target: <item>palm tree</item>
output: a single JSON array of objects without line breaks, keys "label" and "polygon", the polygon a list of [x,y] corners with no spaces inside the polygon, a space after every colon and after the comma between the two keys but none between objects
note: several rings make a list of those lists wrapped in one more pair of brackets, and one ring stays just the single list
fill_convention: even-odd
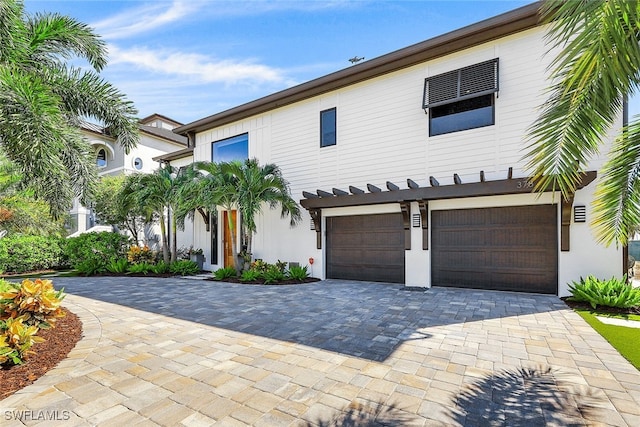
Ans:
[{"label": "palm tree", "polygon": [[131,178],[131,187],[127,191],[133,195],[133,200],[145,210],[149,221],[152,214],[159,217],[163,246],[163,258],[165,262],[174,262],[177,258],[177,234],[178,216],[186,209],[182,206],[185,202],[183,198],[186,193],[182,190],[188,183],[192,181],[195,173],[192,168],[178,169],[168,165],[164,165],[150,174],[136,174],[135,178]]},{"label": "palm tree", "polygon": [[237,248],[236,223],[231,213],[237,206],[237,183],[235,178],[231,174],[222,172],[222,167],[223,163],[201,162],[195,162],[194,167],[199,174],[193,185],[188,191],[192,196],[191,202],[187,202],[188,205],[196,207],[202,207],[206,209],[210,212],[217,212],[217,206],[222,207],[227,213],[227,226],[229,229],[231,238],[232,254],[234,267],[238,270],[237,262],[236,262],[238,254]]},{"label": "palm tree", "polygon": [[[39,14],[32,16],[25,14],[23,2],[19,0],[1,0],[0,5],[0,150],[17,165],[23,177],[39,198],[48,202],[52,213],[59,216],[70,208],[73,197],[80,196],[83,203],[97,179],[93,151],[79,132],[80,118],[91,117],[105,123],[127,152],[138,143],[136,110],[123,94],[98,75],[106,64],[106,45],[90,28],[72,18],[56,14]],[[68,60],[75,57],[85,59],[93,70],[86,70],[66,64]]]},{"label": "palm tree", "polygon": [[[550,187],[561,192],[563,197],[568,198],[573,194],[591,157],[597,154],[611,127],[623,109],[624,100],[638,91],[640,80],[640,7],[638,0],[591,0],[587,1],[546,1],[541,8],[542,17],[550,23],[549,37],[552,47],[560,52],[552,64],[552,85],[549,98],[529,132],[531,142],[526,156],[538,190]],[[630,230],[640,223],[640,120],[636,116],[618,136],[603,169],[601,180],[596,191],[594,224],[599,240],[607,245],[616,242],[626,244]]]},{"label": "palm tree", "polygon": [[261,211],[264,203],[273,209],[280,205],[281,211],[281,218],[290,217],[290,226],[294,226],[300,222],[301,218],[300,210],[297,204],[290,195],[289,185],[278,166],[274,164],[259,165],[257,159],[247,159],[244,163],[237,162],[221,163],[220,168],[222,173],[230,175],[235,181],[235,201],[242,215],[242,223],[247,235],[247,252],[252,254],[252,245],[253,235],[257,230],[255,222],[256,215]]}]

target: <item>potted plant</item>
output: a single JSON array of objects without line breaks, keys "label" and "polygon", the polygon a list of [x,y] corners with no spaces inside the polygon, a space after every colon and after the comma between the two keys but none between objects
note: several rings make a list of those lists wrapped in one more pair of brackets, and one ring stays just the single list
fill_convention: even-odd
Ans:
[{"label": "potted plant", "polygon": [[238,255],[238,270],[241,271],[248,270],[250,267],[251,262],[252,258],[252,254],[247,252],[246,249],[241,251]]},{"label": "potted plant", "polygon": [[189,252],[189,256],[191,261],[196,263],[199,269],[202,270],[203,268],[203,264],[205,260],[205,257],[203,253],[203,250],[198,248],[197,249],[191,248]]}]

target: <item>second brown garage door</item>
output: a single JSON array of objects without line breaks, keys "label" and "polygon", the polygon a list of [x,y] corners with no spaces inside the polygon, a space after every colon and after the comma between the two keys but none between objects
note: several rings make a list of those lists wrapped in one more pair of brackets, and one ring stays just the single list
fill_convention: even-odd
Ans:
[{"label": "second brown garage door", "polygon": [[555,204],[527,206],[437,211],[432,211],[432,284],[436,286],[448,286],[557,294],[557,217]]},{"label": "second brown garage door", "polygon": [[326,276],[331,278],[370,281],[404,283],[405,274],[404,239],[404,231],[401,213],[387,214],[363,215],[326,218],[326,249],[327,259]]}]

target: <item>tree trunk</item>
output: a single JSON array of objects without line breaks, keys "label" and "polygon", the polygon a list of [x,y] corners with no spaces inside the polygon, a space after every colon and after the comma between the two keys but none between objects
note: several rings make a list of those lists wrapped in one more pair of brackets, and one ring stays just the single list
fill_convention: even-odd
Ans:
[{"label": "tree trunk", "polygon": [[171,232],[172,240],[171,257],[171,261],[174,262],[177,260],[177,221],[175,215],[171,215]]},{"label": "tree trunk", "polygon": [[160,215],[160,223],[162,239],[163,260],[167,263],[171,262],[170,261],[168,242],[168,238],[167,233],[165,219],[164,215]]},{"label": "tree trunk", "polygon": [[247,252],[248,254],[252,254],[252,250],[253,234],[251,231],[247,231]]},{"label": "tree trunk", "polygon": [[227,213],[229,231],[231,236],[232,248],[232,257],[233,265],[236,270],[236,273],[239,274],[238,264],[237,259],[238,255],[237,246],[237,239],[236,235],[235,224],[232,217],[232,210],[228,208]]}]

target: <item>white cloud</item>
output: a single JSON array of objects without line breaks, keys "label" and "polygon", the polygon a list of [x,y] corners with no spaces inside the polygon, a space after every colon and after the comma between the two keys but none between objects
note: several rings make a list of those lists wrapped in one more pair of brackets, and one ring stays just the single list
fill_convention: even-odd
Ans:
[{"label": "white cloud", "polygon": [[281,70],[246,60],[242,61],[226,60],[217,60],[201,54],[172,51],[156,51],[144,48],[123,49],[110,44],[109,49],[109,67],[124,64],[148,71],[170,75],[187,77],[193,80],[205,83],[221,83],[228,84],[269,82],[274,83],[286,82],[286,77]]},{"label": "white cloud", "polygon": [[175,0],[171,2],[161,1],[126,10],[116,15],[91,24],[94,29],[106,39],[113,40],[127,38],[154,30],[170,24],[179,22],[190,16],[196,19],[219,19],[231,16],[253,15],[265,13],[292,10],[314,12],[319,10],[338,9],[363,5],[362,1],[358,2],[347,0],[319,1],[262,0],[248,1],[240,1]]},{"label": "white cloud", "polygon": [[92,27],[106,39],[120,39],[147,32],[165,26],[182,19],[198,11],[205,3],[194,1],[185,2],[181,1],[173,1],[169,6],[164,2],[159,2],[152,5],[147,5],[132,9],[129,9],[124,12],[114,16],[92,24]]}]

